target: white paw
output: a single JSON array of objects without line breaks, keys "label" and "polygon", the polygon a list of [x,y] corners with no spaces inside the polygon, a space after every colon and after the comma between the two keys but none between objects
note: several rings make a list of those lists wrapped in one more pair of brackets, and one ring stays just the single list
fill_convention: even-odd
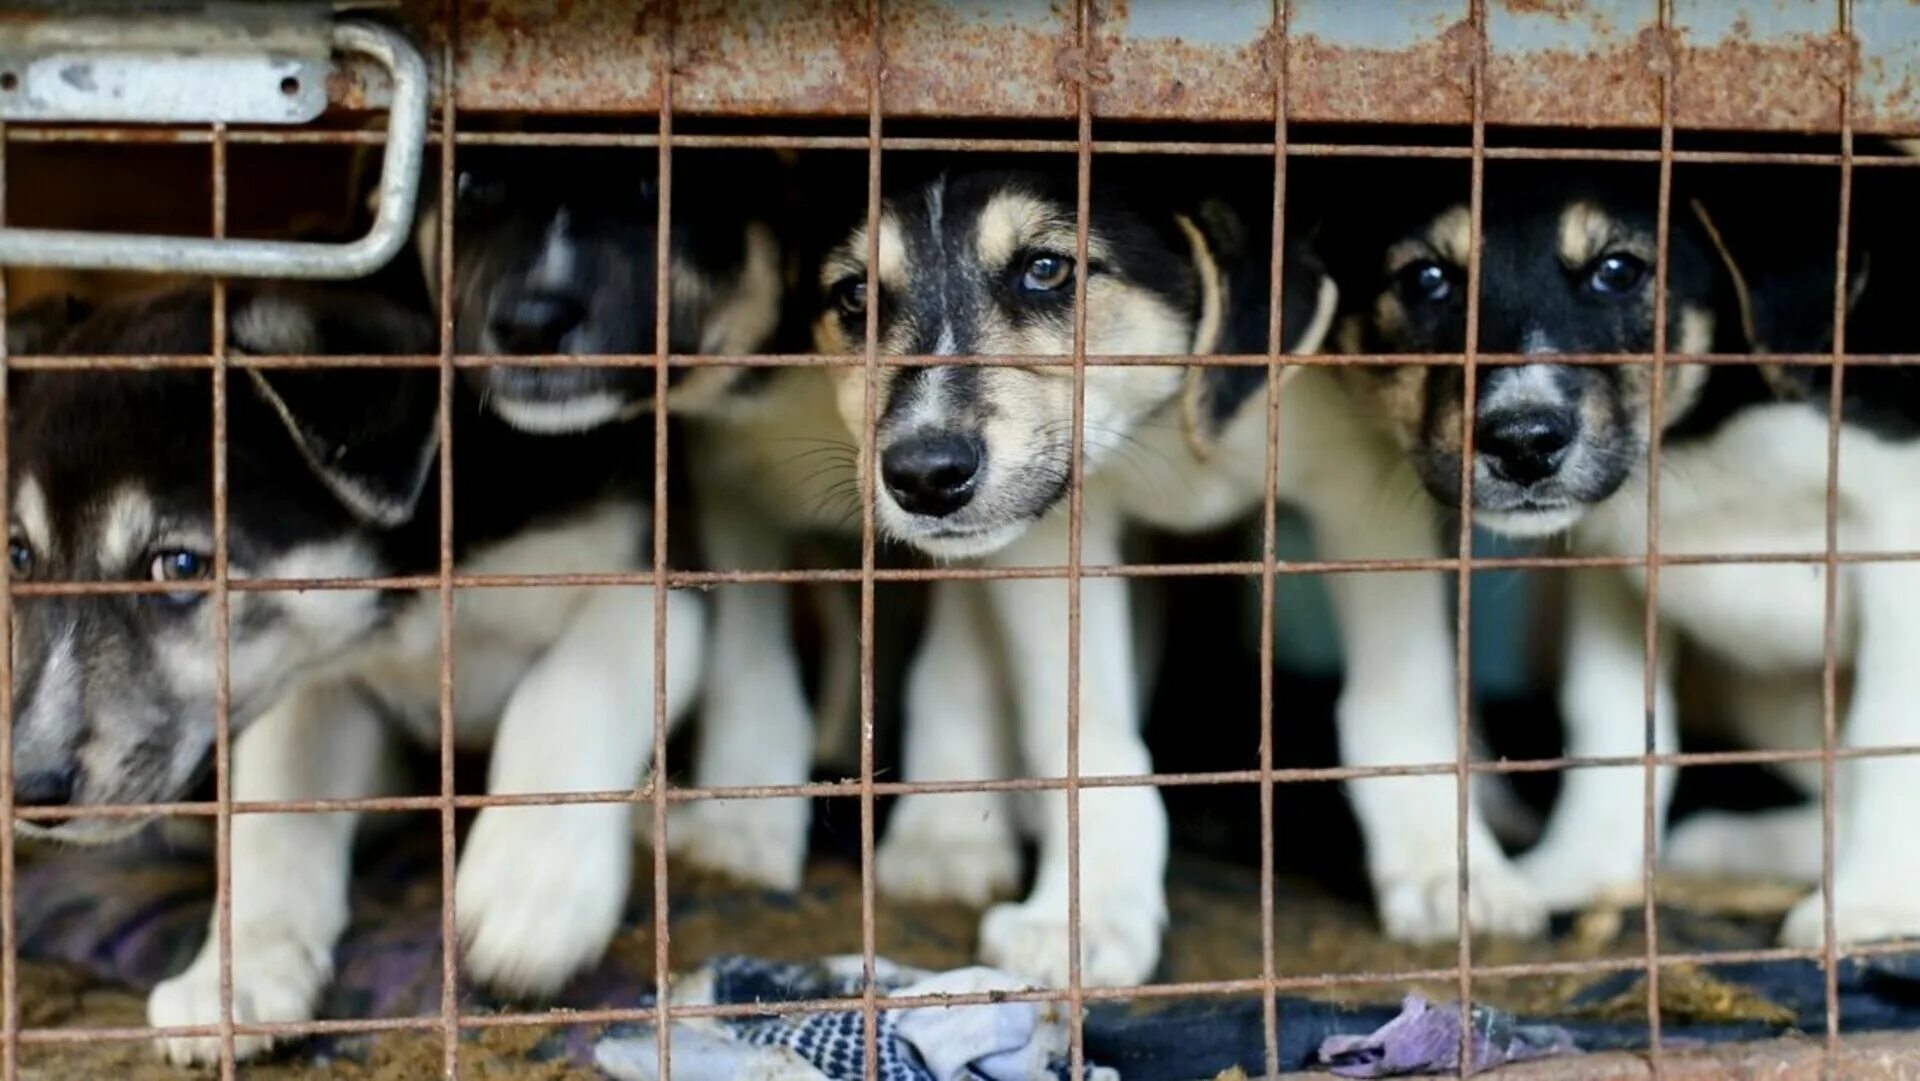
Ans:
[{"label": "white paw", "polygon": [[[1065,987],[1069,983],[1067,906],[1056,898],[995,905],[987,911],[980,924],[980,953],[982,962],[1024,980],[1046,987]],[[1158,960],[1165,909],[1154,900],[1139,898],[1137,904],[1093,904],[1089,892],[1082,891],[1081,986],[1094,987],[1133,986],[1148,980]]]},{"label": "white paw", "polygon": [[[1920,938],[1920,903],[1911,890],[1912,877],[1885,874],[1866,884],[1837,876],[1834,915],[1837,944],[1841,946],[1891,939]],[[1825,940],[1822,893],[1816,889],[1794,907],[1783,925],[1780,937],[1783,946],[1799,948],[1821,948]]]},{"label": "white paw", "polygon": [[512,996],[547,997],[558,991],[569,978],[600,960],[618,926],[629,888],[632,858],[629,812],[624,805],[581,804],[568,806],[487,808],[477,817],[458,862],[455,897],[456,915],[467,971],[488,986]]},{"label": "white paw", "polygon": [[897,804],[875,857],[876,886],[889,898],[915,902],[956,901],[977,907],[1017,889],[1020,870],[1020,851],[1007,802],[994,792],[968,795],[906,796]]},{"label": "white paw", "polygon": [[1697,814],[1673,827],[1661,849],[1661,866],[1694,874],[1792,879],[1811,882],[1820,878],[1822,826],[1817,804],[1806,807],[1753,813],[1743,812],[1709,811]]},{"label": "white paw", "polygon": [[801,884],[807,852],[810,806],[804,798],[700,800],[674,813],[668,827],[672,853],[698,868],[723,874],[742,882],[787,892],[796,891]]},{"label": "white paw", "polygon": [[[1459,932],[1459,905],[1457,865],[1450,847],[1415,865],[1375,875],[1376,901],[1384,930],[1391,939],[1422,943],[1457,940]],[[1469,872],[1468,919],[1472,932],[1511,937],[1530,937],[1545,931],[1548,912],[1525,878],[1503,858],[1475,861]]]},{"label": "white paw", "polygon": [[[330,949],[310,947],[295,938],[243,933],[237,928],[233,938],[232,1015],[235,1024],[296,1022],[311,1021],[316,1002],[331,973]],[[214,1026],[222,1021],[218,955],[210,944],[182,974],[157,984],[148,997],[148,1022],[155,1027]],[[156,1050],[175,1066],[212,1065],[220,1060],[221,1040],[216,1036],[162,1037],[155,1040]],[[276,1043],[272,1036],[236,1035],[233,1048],[238,1061],[265,1053]]]},{"label": "white paw", "polygon": [[1551,912],[1579,911],[1609,898],[1638,896],[1643,886],[1642,848],[1637,831],[1631,840],[1612,838],[1587,844],[1545,842],[1516,860],[1514,864],[1536,897]]}]

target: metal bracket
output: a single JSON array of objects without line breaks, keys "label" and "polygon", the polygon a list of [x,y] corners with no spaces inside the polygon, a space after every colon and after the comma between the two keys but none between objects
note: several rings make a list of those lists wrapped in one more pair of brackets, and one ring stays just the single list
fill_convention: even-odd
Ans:
[{"label": "metal bracket", "polygon": [[0,35],[0,119],[301,123],[325,111],[328,62],[333,52],[365,55],[387,69],[392,91],[375,222],[364,237],[346,244],[97,233],[0,227],[0,265],[136,271],[218,276],[338,279],[362,277],[384,266],[409,241],[425,145],[429,89],[426,63],[410,40],[387,26],[370,21],[313,19],[309,7],[254,4],[196,5],[197,17],[164,19],[131,17],[122,23],[105,24],[97,17],[39,19],[25,31]]}]

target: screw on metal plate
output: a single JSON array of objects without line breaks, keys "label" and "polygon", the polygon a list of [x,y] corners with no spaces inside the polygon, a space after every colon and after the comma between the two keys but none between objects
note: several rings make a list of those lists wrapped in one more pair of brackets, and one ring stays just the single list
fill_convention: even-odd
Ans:
[{"label": "screw on metal plate", "polygon": [[192,3],[163,0],[95,2],[78,15],[61,14],[57,2],[12,0],[16,6],[0,19],[0,120],[290,124],[312,120],[327,106],[326,80],[336,53],[363,54],[385,67],[392,78],[392,94],[376,221],[363,238],[344,244],[148,236],[14,228],[0,229],[0,265],[126,270],[225,276],[330,279],[362,277],[385,265],[407,241],[413,220],[427,125],[428,79],[425,62],[413,44],[389,26],[358,19],[333,20],[331,5],[302,3]]}]

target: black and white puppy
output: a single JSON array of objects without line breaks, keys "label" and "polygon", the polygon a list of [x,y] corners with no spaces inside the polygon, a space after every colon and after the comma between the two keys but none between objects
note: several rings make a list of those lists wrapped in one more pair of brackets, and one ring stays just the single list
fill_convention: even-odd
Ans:
[{"label": "black and white puppy", "polygon": [[[878,520],[885,533],[933,555],[1011,567],[1067,563],[1067,486],[1084,474],[1082,558],[1088,565],[1117,564],[1124,522],[1187,530],[1218,526],[1251,512],[1263,498],[1268,439],[1265,370],[1174,365],[1090,366],[1085,375],[1083,456],[1073,458],[1074,381],[1069,367],[884,366],[877,387]],[[876,304],[884,354],[1059,356],[1072,352],[1076,192],[1071,171],[965,169],[897,188],[880,215],[878,297],[866,295],[868,234],[856,228],[820,267],[816,344],[829,353],[861,350],[868,305]],[[1085,350],[1091,355],[1165,356],[1266,352],[1269,225],[1216,200],[1174,201],[1142,178],[1107,174],[1091,195]],[[999,706],[990,687],[960,697],[924,693],[954,650],[927,649],[909,680],[907,776],[919,780],[1065,774],[1069,602],[1064,582],[1020,580],[941,584],[934,610],[993,628],[1018,724],[1012,750],[995,733]],[[1446,689],[1451,664],[1441,583],[1431,575],[1407,589],[1396,575],[1343,575],[1335,588],[1353,667],[1340,719],[1350,761],[1442,761],[1453,754]],[[1280,395],[1279,493],[1312,513],[1322,546],[1332,557],[1419,556],[1432,546],[1430,508],[1376,494],[1407,468],[1392,446],[1367,430],[1332,379],[1297,372]],[[1102,787],[1082,795],[1082,975],[1091,984],[1137,983],[1154,968],[1165,910],[1166,821],[1155,790]],[[1457,931],[1450,781],[1359,790],[1385,922],[1399,937],[1446,937]],[[877,861],[882,887],[915,897],[967,897],[980,876],[1011,861],[1013,837],[1002,797],[972,794],[903,799]],[[1152,768],[1141,739],[1127,588],[1119,578],[1092,578],[1081,583],[1080,768],[1085,775],[1143,774]],[[986,961],[1056,985],[1067,980],[1067,845],[1063,795],[1048,793],[1037,817],[1041,865],[1028,899],[990,909],[981,927]],[[1302,245],[1287,258],[1287,351],[1315,352],[1333,317],[1334,287]],[[1476,817],[1475,926],[1529,931],[1541,922]],[[839,375],[843,417],[859,433],[867,407],[862,371]]]},{"label": "black and white puppy", "polygon": [[[15,604],[15,767],[20,803],[44,808],[182,800],[203,768],[216,731],[215,601],[200,586],[214,571],[212,384],[206,372],[15,373],[11,390],[10,559],[14,578],[48,582],[180,581],[178,592],[18,599]],[[432,369],[233,370],[228,393],[227,550],[232,581],[434,574],[439,567],[438,380]],[[237,802],[366,797],[392,791],[395,735],[438,741],[441,632],[437,594],[327,588],[231,593],[229,670],[233,795]],[[645,588],[544,587],[462,590],[451,630],[454,738],[463,746],[492,746],[491,793],[627,790],[642,782],[650,740],[652,603]],[[629,807],[615,803],[485,809],[476,819],[458,863],[458,917],[469,971],[505,992],[547,993],[602,954],[629,889]],[[454,397],[456,570],[479,573],[619,572],[642,567],[647,535],[635,501],[650,445],[623,431],[564,439],[526,437],[490,417],[463,388]],[[308,1020],[331,973],[333,945],[346,925],[349,858],[356,814],[240,814],[232,822],[232,1003],[240,1023]],[[228,300],[230,348],[250,354],[419,354],[433,350],[431,323],[373,297],[235,285]],[[208,350],[212,317],[208,292],[191,289],[101,309],[47,347],[61,354],[195,354]],[[157,1026],[212,1025],[220,1019],[219,954],[212,934],[191,967],[153,990],[148,1019]],[[693,685],[701,608],[677,597],[670,599],[669,720],[683,711]],[[22,825],[28,835],[84,844],[133,833],[139,818],[86,816]],[[161,1038],[162,1052],[178,1063],[214,1061],[218,1038]],[[240,1038],[241,1055],[263,1051],[270,1038]]]},{"label": "black and white puppy", "polygon": [[[1671,363],[1659,418],[1653,418],[1651,365],[1576,368],[1546,360],[1511,369],[1482,369],[1476,402],[1473,513],[1483,526],[1523,537],[1566,531],[1579,553],[1642,555],[1648,536],[1648,446],[1655,424],[1663,431],[1659,506],[1662,553],[1817,553],[1825,550],[1828,423],[1824,369]],[[1651,172],[1515,165],[1487,173],[1480,349],[1495,352],[1651,352],[1657,195]],[[1759,200],[1750,174],[1681,183],[1670,228],[1666,346],[1675,353],[1824,351],[1832,346],[1836,191],[1830,182],[1769,175]],[[1658,587],[1661,626],[1653,721],[1656,752],[1677,747],[1672,648],[1679,633],[1740,673],[1743,722],[1760,742],[1817,746],[1826,582],[1823,568],[1782,563],[1665,566]],[[1920,517],[1909,494],[1920,481],[1920,394],[1908,370],[1850,369],[1839,453],[1838,543],[1844,551],[1911,550],[1920,539]],[[1634,755],[1644,750],[1644,573],[1574,575],[1562,699],[1572,755]],[[1843,764],[1835,907],[1837,935],[1846,942],[1920,931],[1920,910],[1906,887],[1920,871],[1920,845],[1910,837],[1920,769],[1904,758],[1869,758]],[[1838,585],[1838,647],[1856,679],[1842,734],[1850,747],[1914,743],[1914,644],[1920,640],[1920,570],[1901,563],[1846,564]],[[1536,889],[1555,907],[1572,907],[1640,883],[1643,780],[1638,767],[1570,771],[1542,843],[1522,863]],[[1457,350],[1463,341],[1465,193],[1379,250],[1370,311],[1349,329],[1356,348],[1412,352]],[[1458,502],[1460,373],[1411,367],[1373,377],[1373,390],[1439,499]],[[1912,229],[1897,211],[1864,227],[1854,246],[1850,301],[1865,283],[1875,246],[1904,256]],[[1819,945],[1823,913],[1817,894],[1791,913],[1781,935],[1791,945]],[[1717,826],[1683,845],[1693,865],[1727,860]],[[1786,836],[1818,866],[1818,816],[1804,811]],[[1905,318],[1877,342],[1856,334],[1852,346],[1886,350],[1912,344]],[[1655,812],[1664,816],[1672,771],[1660,771]]]},{"label": "black and white puppy", "polygon": [[[560,169],[553,153],[464,154],[458,178],[452,284],[458,348],[483,354],[649,355],[654,349],[656,301],[657,167],[652,155],[571,152]],[[842,523],[845,509],[806,462],[835,448],[803,433],[808,425],[839,435],[827,382],[820,373],[734,366],[673,367],[669,375],[668,408],[689,423],[688,456],[701,561],[713,569],[771,570],[792,565],[787,542],[798,507]],[[755,155],[683,155],[677,158],[669,249],[669,347],[674,353],[737,356],[765,351],[781,321],[786,269],[774,223],[782,219],[778,163]],[[701,788],[798,783],[808,780],[815,729],[790,632],[786,586],[727,585],[712,593],[711,677],[703,687],[692,781]],[[657,377],[649,365],[596,366],[589,363],[559,367],[493,367],[471,370],[482,397],[506,421],[529,432],[560,432],[650,421]],[[790,799],[702,800],[676,808],[669,838],[677,855],[699,865],[782,890],[799,886],[806,852],[807,803]],[[425,266],[436,265],[437,234],[430,218],[419,231]]]}]

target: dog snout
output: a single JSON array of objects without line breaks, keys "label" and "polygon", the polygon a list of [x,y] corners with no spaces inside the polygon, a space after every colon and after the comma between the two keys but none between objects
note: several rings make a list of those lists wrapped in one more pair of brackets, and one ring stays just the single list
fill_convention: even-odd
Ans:
[{"label": "dog snout", "polygon": [[489,330],[500,348],[510,353],[540,355],[565,352],[561,345],[568,335],[586,320],[586,306],[574,298],[554,293],[534,293],[513,297],[498,305],[489,322]]},{"label": "dog snout", "polygon": [[1552,477],[1566,460],[1578,432],[1578,417],[1569,409],[1530,409],[1501,411],[1481,417],[1475,427],[1475,445],[1496,476],[1516,484],[1529,485]]},{"label": "dog snout", "polygon": [[14,788],[14,802],[19,806],[40,807],[64,806],[71,802],[77,786],[78,772],[75,766],[70,764],[52,768],[24,770],[16,776]]},{"label": "dog snout", "polygon": [[882,453],[882,477],[889,491],[902,508],[910,513],[943,518],[959,511],[971,500],[985,455],[984,444],[979,437],[967,434],[937,433],[901,439]]}]

